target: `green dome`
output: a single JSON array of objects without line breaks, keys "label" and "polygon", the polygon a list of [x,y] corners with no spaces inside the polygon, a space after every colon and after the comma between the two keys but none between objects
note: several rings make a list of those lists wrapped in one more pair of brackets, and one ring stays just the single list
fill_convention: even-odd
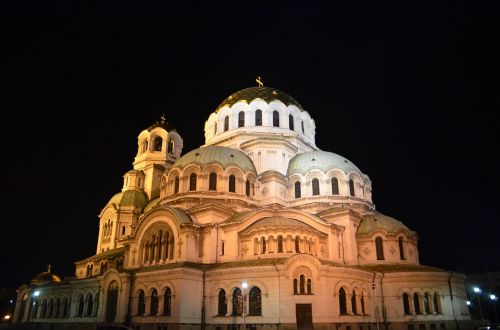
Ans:
[{"label": "green dome", "polygon": [[400,230],[405,230],[411,232],[403,223],[393,218],[384,215],[380,213],[370,214],[364,216],[360,223],[357,230],[356,235],[366,235],[370,234],[375,230],[379,229],[384,231],[388,233],[396,233]]},{"label": "green dome", "polygon": [[353,171],[361,173],[361,171],[351,162],[345,158],[334,153],[323,151],[312,151],[295,155],[289,162],[288,171],[288,176],[297,173],[304,174],[313,169],[317,169],[325,173],[332,169],[339,169],[346,173],[352,172]]},{"label": "green dome", "polygon": [[293,104],[303,111],[302,106],[293,98],[289,95],[279,90],[274,88],[264,87],[252,87],[243,89],[231,95],[227,98],[220,104],[216,110],[216,113],[220,109],[226,105],[230,107],[234,104],[240,101],[245,101],[248,103],[255,99],[261,99],[269,103],[274,100],[278,100],[287,105]]},{"label": "green dome", "polygon": [[229,166],[234,165],[242,169],[246,172],[250,171],[256,173],[255,167],[251,159],[241,151],[232,148],[219,146],[206,146],[191,151],[180,158],[174,163],[174,167],[182,168],[189,164],[197,164],[203,167],[209,164],[216,163],[225,168]]},{"label": "green dome", "polygon": [[107,204],[113,204],[121,206],[131,206],[142,209],[145,207],[148,202],[146,195],[142,192],[137,190],[128,190],[115,194],[110,200]]}]

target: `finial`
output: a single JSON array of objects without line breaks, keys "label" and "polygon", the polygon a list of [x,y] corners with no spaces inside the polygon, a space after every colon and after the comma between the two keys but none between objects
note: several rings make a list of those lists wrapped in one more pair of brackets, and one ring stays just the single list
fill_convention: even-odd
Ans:
[{"label": "finial", "polygon": [[48,268],[47,272],[50,273],[51,273],[51,266],[49,263],[47,267],[48,267]]},{"label": "finial", "polygon": [[162,114],[161,118],[161,122],[164,123],[166,122],[166,119],[164,114]]},{"label": "finial", "polygon": [[264,85],[262,81],[260,76],[258,76],[258,78],[256,80],[257,84],[258,82],[258,87],[264,87]]}]

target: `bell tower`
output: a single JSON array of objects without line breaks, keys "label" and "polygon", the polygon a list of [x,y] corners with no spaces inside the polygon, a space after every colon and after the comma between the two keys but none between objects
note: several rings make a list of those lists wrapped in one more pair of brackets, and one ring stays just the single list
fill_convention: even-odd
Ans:
[{"label": "bell tower", "polygon": [[138,151],[133,163],[134,169],[144,172],[144,183],[143,188],[149,200],[153,199],[159,196],[160,185],[161,177],[164,171],[170,168],[175,161],[180,157],[183,146],[183,140],[176,130],[169,124],[164,116],[161,116],[161,120],[157,122],[141,132],[138,137]]}]

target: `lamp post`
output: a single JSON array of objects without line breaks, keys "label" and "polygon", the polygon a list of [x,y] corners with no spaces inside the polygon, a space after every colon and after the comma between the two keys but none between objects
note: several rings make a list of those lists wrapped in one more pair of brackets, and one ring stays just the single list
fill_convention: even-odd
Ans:
[{"label": "lamp post", "polygon": [[481,323],[484,323],[484,318],[480,301],[480,299],[479,295],[481,292],[480,288],[476,287],[474,287],[473,290],[476,294],[476,296],[478,303],[480,314],[481,319]]},{"label": "lamp post", "polygon": [[242,284],[243,292],[243,303],[242,305],[243,309],[242,313],[243,323],[243,329],[246,330],[246,322],[245,318],[246,314],[246,300],[248,284],[247,282],[243,282]]},{"label": "lamp post", "polygon": [[497,298],[496,295],[492,294],[490,294],[490,300],[492,301],[493,307],[495,318],[496,323],[500,322],[499,321],[496,309],[496,302]]}]

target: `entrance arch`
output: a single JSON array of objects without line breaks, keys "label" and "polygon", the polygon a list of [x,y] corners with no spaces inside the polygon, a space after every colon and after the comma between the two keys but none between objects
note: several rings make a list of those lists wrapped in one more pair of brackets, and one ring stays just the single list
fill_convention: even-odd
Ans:
[{"label": "entrance arch", "polygon": [[106,322],[110,322],[111,323],[115,321],[117,308],[118,292],[118,285],[116,281],[114,281],[110,283],[107,294],[106,313]]}]

